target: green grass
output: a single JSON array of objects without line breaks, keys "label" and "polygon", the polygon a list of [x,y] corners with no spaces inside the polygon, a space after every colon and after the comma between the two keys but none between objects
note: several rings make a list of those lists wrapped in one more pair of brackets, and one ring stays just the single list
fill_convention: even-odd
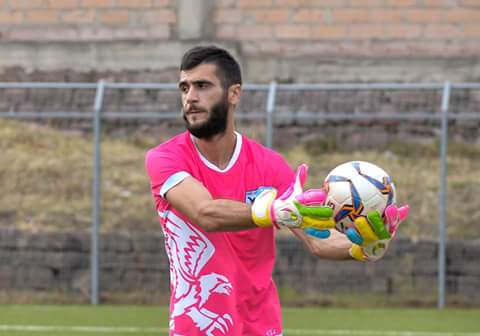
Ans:
[{"label": "green grass", "polygon": [[[446,309],[441,311],[433,309],[370,309],[284,308],[284,335],[381,335],[404,336],[437,336],[441,335],[480,336],[479,310]],[[18,336],[55,335],[59,336],[124,335],[167,335],[168,312],[166,307],[146,306],[62,306],[8,305],[0,307],[0,334]]]}]

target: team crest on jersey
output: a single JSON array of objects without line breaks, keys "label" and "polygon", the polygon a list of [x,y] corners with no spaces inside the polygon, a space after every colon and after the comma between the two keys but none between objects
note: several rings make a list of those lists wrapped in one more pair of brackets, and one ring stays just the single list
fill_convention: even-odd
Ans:
[{"label": "team crest on jersey", "polygon": [[269,187],[261,186],[255,190],[247,191],[245,197],[245,203],[248,204],[253,204],[254,201],[259,194],[265,190],[269,190],[269,189],[273,190],[274,189],[273,187]]}]

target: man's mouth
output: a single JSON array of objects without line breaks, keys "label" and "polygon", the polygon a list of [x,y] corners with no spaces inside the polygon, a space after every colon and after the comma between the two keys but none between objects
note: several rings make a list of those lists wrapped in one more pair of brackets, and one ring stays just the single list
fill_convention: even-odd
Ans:
[{"label": "man's mouth", "polygon": [[205,110],[201,109],[190,109],[187,111],[187,115],[194,114],[202,113],[206,112]]}]

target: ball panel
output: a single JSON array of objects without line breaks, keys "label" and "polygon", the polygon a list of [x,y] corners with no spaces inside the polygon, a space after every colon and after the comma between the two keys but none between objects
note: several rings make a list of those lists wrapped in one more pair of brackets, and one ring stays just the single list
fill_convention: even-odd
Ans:
[{"label": "ball panel", "polygon": [[371,163],[363,161],[351,161],[340,165],[334,168],[326,177],[324,183],[324,187],[327,192],[327,204],[333,208],[334,212],[334,217],[337,229],[343,232],[348,228],[353,226],[354,220],[360,216],[366,216],[371,210],[377,210],[382,214],[386,206],[395,202],[395,187],[389,175],[381,168]]}]

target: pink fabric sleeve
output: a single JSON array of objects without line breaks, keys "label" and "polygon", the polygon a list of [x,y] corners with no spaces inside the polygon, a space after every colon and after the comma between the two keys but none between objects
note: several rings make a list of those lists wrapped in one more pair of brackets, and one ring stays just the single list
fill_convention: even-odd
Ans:
[{"label": "pink fabric sleeve", "polygon": [[189,175],[188,168],[183,159],[175,153],[167,151],[161,151],[157,149],[153,149],[147,152],[145,162],[145,167],[150,179],[150,185],[152,194],[155,200],[156,207],[157,211],[166,206],[166,202],[163,198],[165,192],[165,188],[162,190],[165,184],[172,176],[182,178]]}]

